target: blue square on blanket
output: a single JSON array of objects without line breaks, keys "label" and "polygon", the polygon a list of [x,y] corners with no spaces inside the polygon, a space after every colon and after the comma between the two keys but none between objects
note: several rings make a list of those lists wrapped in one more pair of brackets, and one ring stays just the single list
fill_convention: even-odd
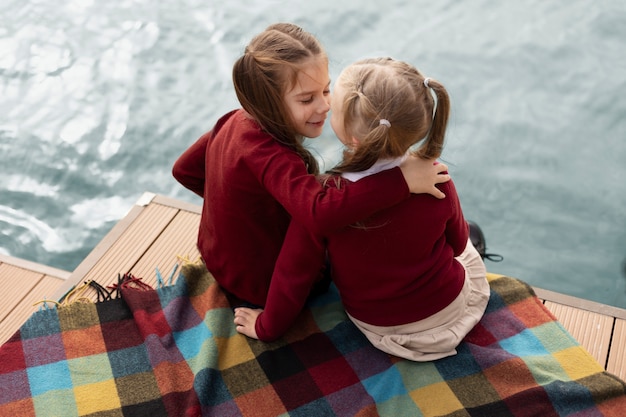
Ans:
[{"label": "blue square on blanket", "polygon": [[200,322],[195,326],[186,330],[178,332],[174,332],[174,339],[179,350],[187,361],[199,355],[201,350],[204,345],[202,342],[211,339],[212,333],[204,322]]},{"label": "blue square on blanket", "polygon": [[198,395],[198,400],[202,406],[216,406],[221,404],[230,402],[233,398],[219,371],[214,369],[206,368],[198,373],[194,379],[194,387],[195,391]]},{"label": "blue square on blanket", "polygon": [[352,322],[346,320],[337,324],[335,327],[327,331],[326,332],[327,337],[331,340],[334,345],[343,355],[347,355],[365,348],[369,348],[374,349],[370,342],[366,338],[354,325]]},{"label": "blue square on blanket", "polygon": [[481,367],[473,356],[468,345],[462,342],[457,348],[457,354],[440,359],[433,362],[444,380],[451,380],[479,373],[483,370]]},{"label": "blue square on blanket", "polygon": [[488,303],[484,315],[496,312],[504,308],[506,308],[507,304],[499,294],[495,291],[491,291]]},{"label": "blue square on blanket", "polygon": [[514,355],[520,357],[549,355],[549,353],[540,341],[530,329],[527,329],[507,339],[500,340],[499,344],[502,348]]},{"label": "blue square on blanket", "polygon": [[45,310],[39,310],[32,315],[20,329],[20,336],[22,340],[47,336],[60,333],[61,331],[57,309],[49,309]]},{"label": "blue square on blanket", "polygon": [[313,401],[294,409],[288,412],[290,417],[300,417],[323,416],[330,416],[335,415],[333,410],[325,398],[320,398]]},{"label": "blue square on blanket", "polygon": [[395,397],[407,394],[407,390],[402,381],[402,377],[395,367],[392,367],[367,379],[362,382],[365,387],[367,392],[373,397],[376,403],[384,402]]},{"label": "blue square on blanket", "polygon": [[545,390],[552,402],[553,406],[558,413],[563,416],[576,415],[587,415],[585,414],[574,414],[583,407],[580,406],[584,403],[589,410],[595,405],[594,400],[588,388],[580,384],[574,383],[569,383],[557,380],[550,383],[544,386]]},{"label": "blue square on blanket", "polygon": [[73,384],[68,364],[65,360],[45,365],[32,367],[27,369],[29,382],[33,397],[51,391],[55,390],[71,389]]},{"label": "blue square on blanket", "polygon": [[148,357],[148,353],[144,345],[139,345],[137,346],[115,350],[108,353],[109,361],[113,377],[118,378],[146,372],[151,372],[152,368]]}]

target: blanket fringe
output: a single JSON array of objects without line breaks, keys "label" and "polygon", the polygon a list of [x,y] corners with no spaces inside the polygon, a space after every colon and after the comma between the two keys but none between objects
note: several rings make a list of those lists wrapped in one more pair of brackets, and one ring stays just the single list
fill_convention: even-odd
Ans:
[{"label": "blanket fringe", "polygon": [[[79,285],[73,287],[58,301],[56,301],[45,298],[34,303],[33,306],[40,305],[39,310],[45,310],[68,306],[78,302],[83,303],[97,303],[122,298],[121,289],[127,289],[131,288],[137,290],[144,291],[155,290],[152,286],[144,282],[142,278],[134,276],[132,273],[128,272],[123,274],[118,274],[117,282],[106,287],[93,280],[88,280]],[[193,260],[187,255],[177,255],[178,262],[174,266],[167,279],[165,280],[157,266],[155,269],[158,289],[172,285],[176,274],[180,266],[184,267],[190,265],[199,265],[204,264],[200,256]],[[97,297],[96,302],[84,295],[88,289],[93,289],[96,293]]]},{"label": "blanket fringe", "polygon": [[108,293],[112,298],[114,293],[116,298],[120,298],[121,294],[120,289],[128,289],[130,288],[138,290],[145,291],[154,290],[151,286],[145,283],[141,277],[137,277],[130,273],[127,273],[123,275],[118,275],[118,282],[107,287],[109,289]]},{"label": "blanket fringe", "polygon": [[97,292],[99,301],[103,290],[106,294],[106,291],[99,284],[91,280],[85,282],[79,286],[75,286],[62,297],[59,301],[49,300],[45,298],[33,304],[33,306],[41,304],[40,310],[52,309],[49,304],[53,304],[54,308],[57,308],[67,306],[77,302],[88,303],[94,302],[88,298],[83,296],[87,289],[91,287],[95,288]]}]

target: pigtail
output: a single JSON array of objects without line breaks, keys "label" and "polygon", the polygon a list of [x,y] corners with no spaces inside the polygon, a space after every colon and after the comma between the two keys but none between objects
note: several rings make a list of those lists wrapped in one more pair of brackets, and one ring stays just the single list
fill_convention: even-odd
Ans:
[{"label": "pigtail", "polygon": [[338,80],[345,94],[342,110],[344,125],[344,133],[358,139],[358,146],[354,149],[346,149],[342,162],[333,169],[333,173],[364,171],[381,159],[402,157],[414,145],[421,144],[414,154],[425,159],[437,159],[442,153],[450,107],[450,102],[447,92],[442,84],[437,81],[426,78],[413,66],[408,63],[387,58],[373,58],[363,60],[351,65],[343,71]]},{"label": "pigtail", "polygon": [[[450,100],[447,92],[443,85],[433,79],[427,78],[424,81],[424,86],[427,90],[428,96],[430,96],[430,90],[435,93],[436,101],[434,104],[434,113],[432,119],[432,123],[426,138],[424,142],[417,152],[418,156],[424,159],[434,159],[440,157],[444,144],[446,129],[450,111]],[[431,101],[432,97],[426,97]]]},{"label": "pigtail", "polygon": [[373,165],[382,155],[387,155],[389,147],[389,129],[384,126],[377,126],[362,140],[362,144],[354,150],[349,160],[351,166],[344,167],[344,171],[361,170],[367,169]]},{"label": "pigtail", "polygon": [[387,147],[388,139],[388,127],[364,121],[375,118],[377,110],[372,105],[369,99],[363,92],[363,85],[367,77],[364,76],[354,83],[351,91],[344,99],[344,130],[350,136],[354,136],[360,138],[360,145],[355,149],[346,149],[343,154],[343,160],[329,172],[335,173],[355,171],[361,171],[369,168],[384,154]]}]

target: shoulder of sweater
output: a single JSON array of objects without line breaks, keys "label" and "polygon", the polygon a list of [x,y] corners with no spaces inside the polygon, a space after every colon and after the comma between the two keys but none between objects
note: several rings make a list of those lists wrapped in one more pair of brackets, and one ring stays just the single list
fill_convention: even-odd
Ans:
[{"label": "shoulder of sweater", "polygon": [[235,109],[228,112],[219,118],[215,125],[213,130],[217,132],[218,131],[230,120],[235,118],[233,117],[242,112],[242,110],[240,109]]},{"label": "shoulder of sweater", "polygon": [[274,140],[272,136],[262,130],[258,124],[242,109],[237,109],[226,114],[218,121],[214,130],[217,134],[220,129],[224,135],[228,135],[228,141],[246,142],[248,146],[240,149],[243,152],[247,152],[249,147],[268,146],[279,146],[278,142]]}]

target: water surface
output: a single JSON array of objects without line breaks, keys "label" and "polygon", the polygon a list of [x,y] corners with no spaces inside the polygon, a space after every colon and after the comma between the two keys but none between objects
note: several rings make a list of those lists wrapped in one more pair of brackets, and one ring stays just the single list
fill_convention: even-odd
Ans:
[{"label": "water surface", "polygon": [[[626,308],[626,163],[626,3],[609,0],[558,2],[536,0],[514,3],[493,1],[391,1],[384,4],[372,1],[231,1],[222,3],[194,1],[158,2],[144,0],[43,2],[38,0],[3,1],[0,12],[0,252],[72,271],[146,190],[200,204],[199,200],[172,179],[170,169],[176,157],[223,113],[237,106],[230,79],[231,66],[251,37],[275,21],[292,21],[317,35],[328,51],[333,80],[344,66],[363,57],[383,55],[406,60],[446,85],[452,98],[453,111],[443,160],[449,165],[467,217],[480,223],[487,236],[488,249],[504,256],[502,263],[486,263],[490,271],[511,275],[541,287]],[[341,148],[328,127],[322,137],[310,142],[327,168],[336,162]]]}]

